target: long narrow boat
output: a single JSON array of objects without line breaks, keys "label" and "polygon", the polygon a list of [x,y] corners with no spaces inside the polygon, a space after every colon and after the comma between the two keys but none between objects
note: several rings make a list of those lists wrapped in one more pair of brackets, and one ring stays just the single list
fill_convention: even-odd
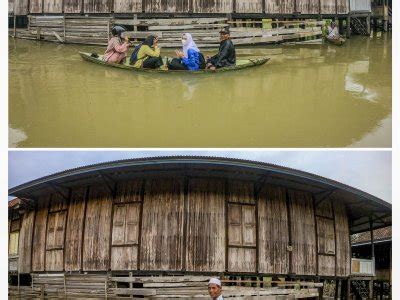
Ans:
[{"label": "long narrow boat", "polygon": [[346,41],[346,39],[341,37],[337,38],[330,38],[326,37],[326,40],[331,43],[339,46],[343,45]]},{"label": "long narrow boat", "polygon": [[258,66],[265,64],[270,58],[266,57],[259,58],[253,59],[237,59],[236,65],[231,67],[227,67],[221,68],[214,70],[204,70],[204,69],[196,71],[175,70],[161,69],[154,69],[136,68],[131,65],[127,62],[123,64],[109,63],[102,60],[102,55],[92,54],[93,53],[78,52],[84,60],[101,65],[123,69],[141,72],[169,73],[188,73],[192,74],[211,73],[216,73],[230,71],[234,71],[247,68]]}]

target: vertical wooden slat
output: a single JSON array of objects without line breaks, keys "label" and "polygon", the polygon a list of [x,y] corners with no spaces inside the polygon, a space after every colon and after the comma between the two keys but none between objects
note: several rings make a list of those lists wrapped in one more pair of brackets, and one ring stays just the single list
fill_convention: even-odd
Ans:
[{"label": "vertical wooden slat", "polygon": [[292,229],[291,231],[292,223],[292,217],[291,213],[290,206],[289,192],[287,188],[285,188],[286,203],[288,222],[288,244],[290,245],[291,249],[291,251],[289,251],[289,268],[288,273],[291,274],[292,274],[293,270],[292,271],[293,252]]},{"label": "vertical wooden slat", "polygon": [[139,228],[138,245],[137,264],[137,270],[140,270],[141,262],[141,250],[142,230],[142,226],[143,210],[143,206],[145,194],[145,190],[146,180],[143,180],[142,182],[140,196],[140,204],[139,223]]}]

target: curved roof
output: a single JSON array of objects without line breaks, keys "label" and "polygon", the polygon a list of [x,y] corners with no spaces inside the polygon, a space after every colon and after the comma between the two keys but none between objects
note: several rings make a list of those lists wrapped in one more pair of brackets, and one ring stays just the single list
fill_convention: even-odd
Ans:
[{"label": "curved roof", "polygon": [[8,194],[23,199],[37,199],[37,197],[52,190],[59,190],[102,182],[106,183],[133,178],[184,176],[190,176],[221,177],[234,179],[253,180],[259,184],[266,183],[280,185],[313,193],[317,203],[328,197],[346,204],[349,214],[351,232],[354,233],[369,230],[371,219],[373,228],[380,228],[391,224],[391,204],[377,197],[342,183],[330,179],[306,172],[277,165],[267,163],[238,159],[198,156],[166,156],[162,157],[155,157],[114,161],[90,165],[63,171],[28,182],[10,189]]}]

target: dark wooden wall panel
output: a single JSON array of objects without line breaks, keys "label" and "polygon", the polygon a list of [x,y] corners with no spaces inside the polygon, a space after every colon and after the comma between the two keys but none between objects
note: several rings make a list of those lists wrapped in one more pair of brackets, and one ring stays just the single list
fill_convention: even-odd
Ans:
[{"label": "dark wooden wall panel", "polygon": [[8,13],[10,14],[14,12],[14,0],[8,0]]},{"label": "dark wooden wall panel", "polygon": [[67,13],[80,13],[82,10],[82,1],[80,0],[64,0],[64,12]]},{"label": "dark wooden wall panel", "polygon": [[19,238],[19,248],[18,253],[19,251],[18,264],[20,269],[20,273],[31,273],[31,263],[32,245],[32,241],[33,225],[35,217],[35,211],[29,211],[23,215],[22,220]]},{"label": "dark wooden wall panel", "polygon": [[111,221],[112,197],[108,188],[104,186],[92,186],[90,189],[87,205],[84,233],[83,269],[86,271],[103,270],[108,270],[110,262],[110,239]]},{"label": "dark wooden wall panel", "polygon": [[145,11],[148,12],[189,12],[189,4],[190,0],[147,0],[146,2],[146,6]]},{"label": "dark wooden wall panel", "polygon": [[141,200],[141,196],[142,180],[133,180],[131,181],[118,182],[117,188],[117,192],[116,196],[114,200],[114,203],[138,202],[142,201]]},{"label": "dark wooden wall panel", "polygon": [[255,203],[254,194],[254,184],[253,182],[241,181],[229,181],[229,185],[228,200],[229,202],[246,203],[254,204]]},{"label": "dark wooden wall panel", "polygon": [[114,0],[114,12],[117,13],[123,13],[138,12],[142,12],[142,0]]},{"label": "dark wooden wall panel", "polygon": [[233,0],[193,0],[193,5],[195,14],[196,13],[231,13],[233,10]]},{"label": "dark wooden wall panel", "polygon": [[32,254],[32,271],[45,271],[45,252],[46,234],[46,230],[48,211],[48,207],[50,196],[43,198],[39,199],[34,227],[33,243],[34,247]]},{"label": "dark wooden wall panel", "polygon": [[65,271],[77,271],[81,269],[82,251],[82,237],[85,215],[85,199],[87,187],[72,190],[68,214],[66,230],[65,247]]},{"label": "dark wooden wall panel", "polygon": [[187,237],[186,250],[186,271],[207,271],[222,272],[225,268],[225,209],[224,205],[225,201],[225,183],[223,180],[211,179],[192,179],[189,181],[188,196]]},{"label": "dark wooden wall panel", "polygon": [[30,3],[29,12],[32,13],[41,13],[43,12],[42,1],[43,0],[31,0]]},{"label": "dark wooden wall panel", "polygon": [[348,219],[346,211],[345,205],[334,200],[335,227],[336,235],[336,254],[337,258],[336,273],[337,276],[350,276],[350,259],[351,261],[350,253],[349,230],[348,223]]},{"label": "dark wooden wall panel", "polygon": [[[321,13],[324,14],[335,14],[336,12],[335,0],[322,0],[321,3]],[[349,0],[343,0],[347,2]]]},{"label": "dark wooden wall panel", "polygon": [[84,0],[84,12],[87,13],[107,13],[111,12],[111,6],[112,1],[110,0]]},{"label": "dark wooden wall panel", "polygon": [[329,198],[319,202],[317,198],[316,201],[316,215],[319,216],[331,218],[333,218],[333,215],[331,202]]},{"label": "dark wooden wall panel", "polygon": [[264,273],[287,274],[289,271],[289,253],[286,248],[289,244],[289,234],[286,200],[284,188],[267,186],[262,189],[259,198],[259,208],[258,212],[259,218],[259,272]]},{"label": "dark wooden wall panel", "polygon": [[297,0],[296,3],[296,10],[297,12],[301,12],[303,14],[318,14],[319,12],[319,0]]},{"label": "dark wooden wall panel", "polygon": [[14,0],[14,14],[17,15],[27,15],[28,13],[28,0]]},{"label": "dark wooden wall panel", "polygon": [[333,256],[318,255],[318,275],[323,276],[335,276],[335,257]]},{"label": "dark wooden wall panel", "polygon": [[53,212],[49,213],[48,217],[46,239],[46,271],[62,271],[64,267],[64,256],[63,258],[64,250],[64,244],[66,216],[66,211],[61,211],[57,212]]},{"label": "dark wooden wall panel", "polygon": [[114,270],[136,270],[137,268],[137,257],[138,251],[137,246],[126,246],[122,247],[112,247],[111,254],[111,269]]},{"label": "dark wooden wall panel", "polygon": [[146,188],[143,206],[142,227],[141,252],[141,270],[181,270],[183,259],[183,208],[184,202],[183,181],[179,179],[161,179],[157,180],[148,180],[146,183]]},{"label": "dark wooden wall panel", "polygon": [[334,224],[334,220],[318,217],[316,218],[317,222],[317,226],[318,244],[318,253],[327,254],[335,254],[335,241]]},{"label": "dark wooden wall panel", "polygon": [[297,191],[289,191],[291,222],[291,231],[293,251],[292,254],[292,273],[299,275],[315,275],[317,271],[316,264],[317,255],[316,250],[315,224],[314,219],[314,213],[312,196],[308,193]]},{"label": "dark wooden wall panel", "polygon": [[263,10],[262,3],[265,0],[236,0],[236,12],[239,13],[262,13]]},{"label": "dark wooden wall panel", "polygon": [[44,0],[43,3],[44,8],[43,6],[44,13],[62,13],[63,7],[63,0]]}]

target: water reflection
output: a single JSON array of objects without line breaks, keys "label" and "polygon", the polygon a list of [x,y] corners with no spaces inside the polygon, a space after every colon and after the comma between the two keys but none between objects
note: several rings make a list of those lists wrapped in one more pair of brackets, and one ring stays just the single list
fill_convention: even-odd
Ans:
[{"label": "water reflection", "polygon": [[[370,38],[354,37],[343,47],[327,45],[303,45],[244,48],[238,50],[238,55],[249,56],[269,55],[271,59],[267,65],[251,70],[214,75],[150,74],[140,74],[106,68],[85,62],[77,55],[77,51],[101,51],[97,48],[16,40],[9,40],[10,60],[9,68],[10,128],[20,128],[28,137],[15,143],[20,147],[325,147],[360,146],[379,147],[391,145],[391,96],[391,36],[385,35]],[[16,140],[10,132],[10,145]]]}]

